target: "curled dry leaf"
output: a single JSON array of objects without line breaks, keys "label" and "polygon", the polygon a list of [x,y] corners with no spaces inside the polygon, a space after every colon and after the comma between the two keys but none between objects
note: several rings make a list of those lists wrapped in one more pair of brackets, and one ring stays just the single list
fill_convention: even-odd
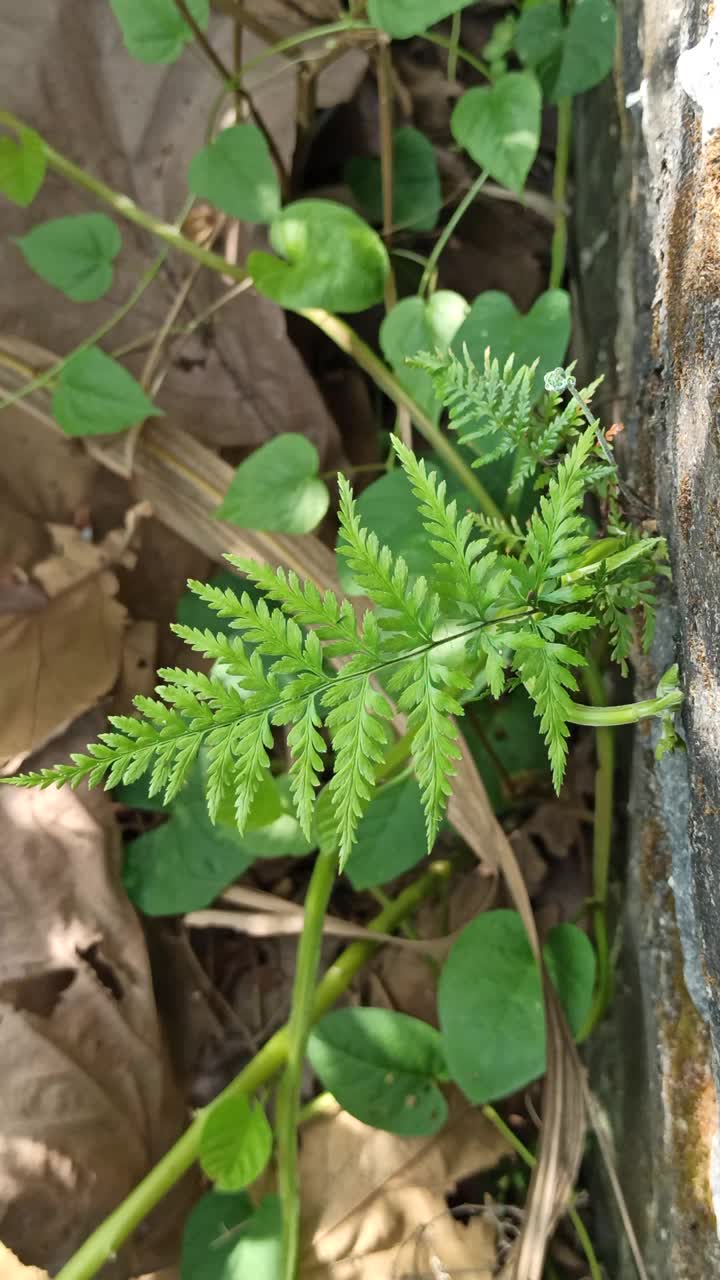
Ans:
[{"label": "curled dry leaf", "polygon": [[25,584],[18,585],[17,608],[13,610],[12,588],[5,591],[0,623],[0,649],[4,674],[0,701],[0,762],[13,761],[13,768],[32,751],[44,745],[96,702],[114,684],[123,656],[126,611],[116,598],[117,580],[108,567],[113,564],[132,565],[134,561],[129,545],[139,520],[149,511],[142,503],[128,511],[123,529],[111,531],[98,545],[85,539],[80,530],[72,526],[48,526],[56,551],[34,567],[33,575],[45,593],[44,607],[27,608]]},{"label": "curled dry leaf", "polygon": [[[119,837],[107,796],[54,789],[29,792],[0,788],[0,815],[4,836],[0,858],[0,1030],[0,1232],[5,1243],[30,1263],[53,1271],[62,1265],[104,1215],[116,1206],[177,1136],[185,1120],[183,1104],[173,1088],[156,1014],[150,972],[140,926],[119,881]],[[171,1260],[163,1235],[173,1236],[189,1187],[181,1184],[148,1235],[118,1265],[118,1277]],[[87,717],[33,765],[42,765],[81,747],[99,728],[94,717]]]},{"label": "curled dry leaf", "polygon": [[456,1222],[449,1213],[445,1197],[464,1176],[492,1168],[508,1149],[496,1130],[457,1093],[450,1098],[450,1119],[442,1132],[430,1139],[404,1138],[367,1127],[344,1111],[316,1119],[303,1130],[300,1173],[303,1201],[304,1238],[299,1280],[376,1280],[380,1277],[444,1274],[431,1260],[436,1258],[449,1274],[470,1274],[478,1280],[490,1280],[496,1260],[494,1227],[480,1216],[467,1227]]}]

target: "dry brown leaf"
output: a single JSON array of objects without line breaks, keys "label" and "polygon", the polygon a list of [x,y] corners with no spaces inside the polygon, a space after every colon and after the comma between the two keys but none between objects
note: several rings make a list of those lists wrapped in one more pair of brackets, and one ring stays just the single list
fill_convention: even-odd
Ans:
[{"label": "dry brown leaf", "polygon": [[[107,796],[56,789],[26,792],[0,788],[0,812],[4,837],[0,858],[0,1068],[0,1235],[27,1262],[55,1269],[64,1263],[98,1221],[117,1205],[178,1134],[186,1116],[173,1087],[155,1010],[152,984],[141,928],[119,882],[120,840]],[[98,717],[86,717],[45,755],[32,761],[36,767],[80,749],[98,730]],[[126,1274],[171,1260],[157,1236],[155,1242],[142,1240],[142,1258],[131,1249]],[[185,1184],[155,1227],[160,1236],[176,1229],[179,1202],[188,1198]]]},{"label": "dry brown leaf", "polygon": [[10,761],[16,769],[29,753],[49,741],[97,701],[114,683],[121,661],[126,612],[115,596],[117,581],[113,575],[103,571],[48,601],[45,608],[0,616],[0,661],[4,673],[0,689],[0,763]]},{"label": "dry brown leaf", "polygon": [[49,1280],[47,1271],[31,1266],[27,1266],[0,1241],[0,1280]]},{"label": "dry brown leaf", "polygon": [[[463,1176],[492,1168],[507,1151],[503,1138],[457,1093],[450,1098],[450,1118],[444,1130],[434,1138],[404,1138],[368,1127],[344,1112],[318,1118],[303,1129],[300,1162],[304,1242],[299,1280],[399,1280],[419,1275],[432,1275],[432,1255],[448,1269],[466,1270],[479,1280],[491,1277],[496,1256],[493,1230],[478,1217],[469,1230],[455,1223],[448,1211],[445,1197]],[[437,1266],[434,1275],[443,1275]]]},{"label": "dry brown leaf", "polygon": [[114,693],[112,710],[114,714],[133,714],[133,698],[139,694],[153,697],[156,681],[156,659],[158,640],[158,628],[156,622],[146,621],[131,622],[125,632],[121,666],[117,687]]}]

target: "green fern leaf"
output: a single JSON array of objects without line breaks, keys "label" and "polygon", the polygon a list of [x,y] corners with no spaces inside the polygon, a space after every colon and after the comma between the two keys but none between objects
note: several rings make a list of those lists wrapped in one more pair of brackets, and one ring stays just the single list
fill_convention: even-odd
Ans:
[{"label": "green fern leaf", "polygon": [[327,657],[347,656],[357,652],[360,641],[354,609],[348,600],[340,600],[329,590],[322,593],[312,581],[300,581],[295,573],[229,554],[226,558],[260,588],[265,596],[275,602],[301,626],[315,628],[319,638],[323,643]]},{"label": "green fern leaf", "polygon": [[322,721],[316,705],[316,699],[311,695],[288,736],[288,743],[292,756],[292,764],[289,772],[291,792],[301,827],[307,839],[311,839],[316,791],[319,787],[326,745],[320,731]]},{"label": "green fern leaf", "polygon": [[577,691],[578,684],[571,668],[587,665],[587,661],[581,653],[561,643],[551,642],[534,632],[506,636],[507,643],[516,650],[513,665],[533,701],[549,755],[555,789],[559,793],[562,784],[567,758],[568,721],[571,714],[571,701],[568,690]]},{"label": "green fern leaf", "polygon": [[338,480],[340,493],[340,540],[337,549],[346,559],[358,585],[382,611],[379,621],[386,638],[395,637],[403,644],[429,641],[438,609],[437,597],[429,596],[426,580],[419,576],[411,586],[407,564],[401,556],[394,557],[388,547],[381,546],[375,534],[364,529],[358,518],[351,489],[345,477],[340,475]]},{"label": "green fern leaf", "polygon": [[375,788],[377,767],[382,763],[389,740],[388,722],[392,715],[392,709],[383,695],[373,687],[371,674],[363,673],[353,677],[353,660],[343,669],[342,676],[324,695],[324,705],[330,709],[326,721],[335,754],[335,770],[330,786],[337,825],[341,870],[349,856],[358,824]]},{"label": "green fern leaf", "polygon": [[544,496],[529,522],[526,549],[530,565],[529,580],[532,591],[539,597],[558,585],[558,580],[572,568],[589,544],[585,521],[581,513],[581,507],[586,488],[586,478],[583,467],[595,443],[595,432],[591,426],[580,436],[570,452],[560,465]]}]

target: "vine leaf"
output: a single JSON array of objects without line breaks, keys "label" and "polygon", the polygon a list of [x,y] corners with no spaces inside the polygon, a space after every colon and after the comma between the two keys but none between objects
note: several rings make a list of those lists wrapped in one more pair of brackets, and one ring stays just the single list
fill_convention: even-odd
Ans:
[{"label": "vine leaf", "polygon": [[238,467],[220,506],[214,515],[242,528],[297,534],[309,533],[316,528],[326,514],[331,499],[327,486],[319,477],[319,459],[316,447],[303,436],[295,433],[282,433],[258,448]]},{"label": "vine leaf", "polygon": [[[393,224],[396,229],[433,231],[442,205],[442,193],[436,157],[432,143],[419,130],[406,125],[393,133]],[[345,176],[355,198],[370,222],[378,225],[383,221],[381,163],[378,156],[357,156],[350,159],[346,165]]]},{"label": "vine leaf", "polygon": [[101,298],[111,286],[113,277],[113,262],[122,247],[121,235],[115,223],[103,213],[88,213],[54,219],[39,225],[15,241],[29,266],[44,280],[60,290],[74,302],[89,302]]},{"label": "vine leaf", "polygon": [[248,1186],[263,1172],[271,1156],[273,1144],[273,1133],[264,1110],[259,1102],[251,1103],[245,1095],[239,1094],[222,1100],[212,1107],[205,1120],[201,1134],[199,1157],[202,1169],[213,1182],[217,1190],[225,1192],[239,1191]]},{"label": "vine leaf", "polygon": [[510,72],[503,75],[490,87],[477,87],[467,90],[458,101],[451,118],[451,127],[454,139],[468,152],[477,165],[497,181],[517,193],[522,190],[539,145],[540,136],[541,92],[535,76],[527,72]]},{"label": "vine leaf", "polygon": [[[130,55],[143,62],[152,63],[170,63],[176,61],[183,49],[184,45],[193,39],[193,34],[173,0],[110,0],[111,8],[121,28],[125,45]],[[209,0],[187,0],[188,10],[202,29],[206,30],[209,20]]]},{"label": "vine leaf", "polygon": [[616,12],[610,0],[579,0],[572,6],[566,25],[559,0],[546,0],[541,4],[525,8],[519,19],[515,34],[515,47],[523,63],[535,70],[547,98],[554,103],[563,97],[576,95],[598,84],[612,70],[616,35]]},{"label": "vine leaf", "polygon": [[231,126],[219,133],[215,139],[192,158],[188,175],[188,187],[196,195],[209,201],[219,209],[240,220],[252,223],[270,223],[280,211],[281,203],[279,183],[267,142],[258,126],[250,122]]},{"label": "vine leaf", "polygon": [[365,310],[382,300],[389,267],[387,251],[379,235],[352,210],[329,200],[303,199],[286,206],[270,226],[270,242],[278,257],[257,251],[248,255],[248,269],[259,292],[290,310],[318,307],[338,312],[355,312]]},{"label": "vine leaf", "polygon": [[62,367],[52,399],[53,416],[67,435],[80,436],[113,433],[135,425],[152,416],[162,416],[162,411],[156,407],[133,377],[123,366],[95,346],[83,348],[67,359]]},{"label": "vine leaf", "polygon": [[368,17],[373,25],[382,29],[394,38],[405,39],[422,33],[439,21],[465,8],[472,0],[368,0]]},{"label": "vine leaf", "polygon": [[24,126],[17,126],[18,140],[5,136],[0,137],[0,191],[13,202],[23,207],[29,206],[42,185],[46,169],[46,159],[42,139],[35,131]]}]

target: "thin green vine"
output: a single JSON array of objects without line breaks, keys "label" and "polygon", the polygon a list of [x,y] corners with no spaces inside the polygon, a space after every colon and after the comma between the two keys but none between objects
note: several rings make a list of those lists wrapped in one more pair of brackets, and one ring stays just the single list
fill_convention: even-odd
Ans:
[{"label": "thin green vine", "polygon": [[337,850],[321,850],[316,858],[310,883],[306,896],[304,922],[298,945],[290,1016],[287,1026],[287,1060],[277,1092],[276,1107],[276,1122],[278,1185],[283,1207],[283,1247],[282,1280],[295,1280],[299,1246],[300,1218],[300,1190],[298,1168],[297,1135],[300,1119],[300,1096],[307,1041],[313,1018],[313,996],[322,943],[324,918],[335,878],[337,863]]}]

